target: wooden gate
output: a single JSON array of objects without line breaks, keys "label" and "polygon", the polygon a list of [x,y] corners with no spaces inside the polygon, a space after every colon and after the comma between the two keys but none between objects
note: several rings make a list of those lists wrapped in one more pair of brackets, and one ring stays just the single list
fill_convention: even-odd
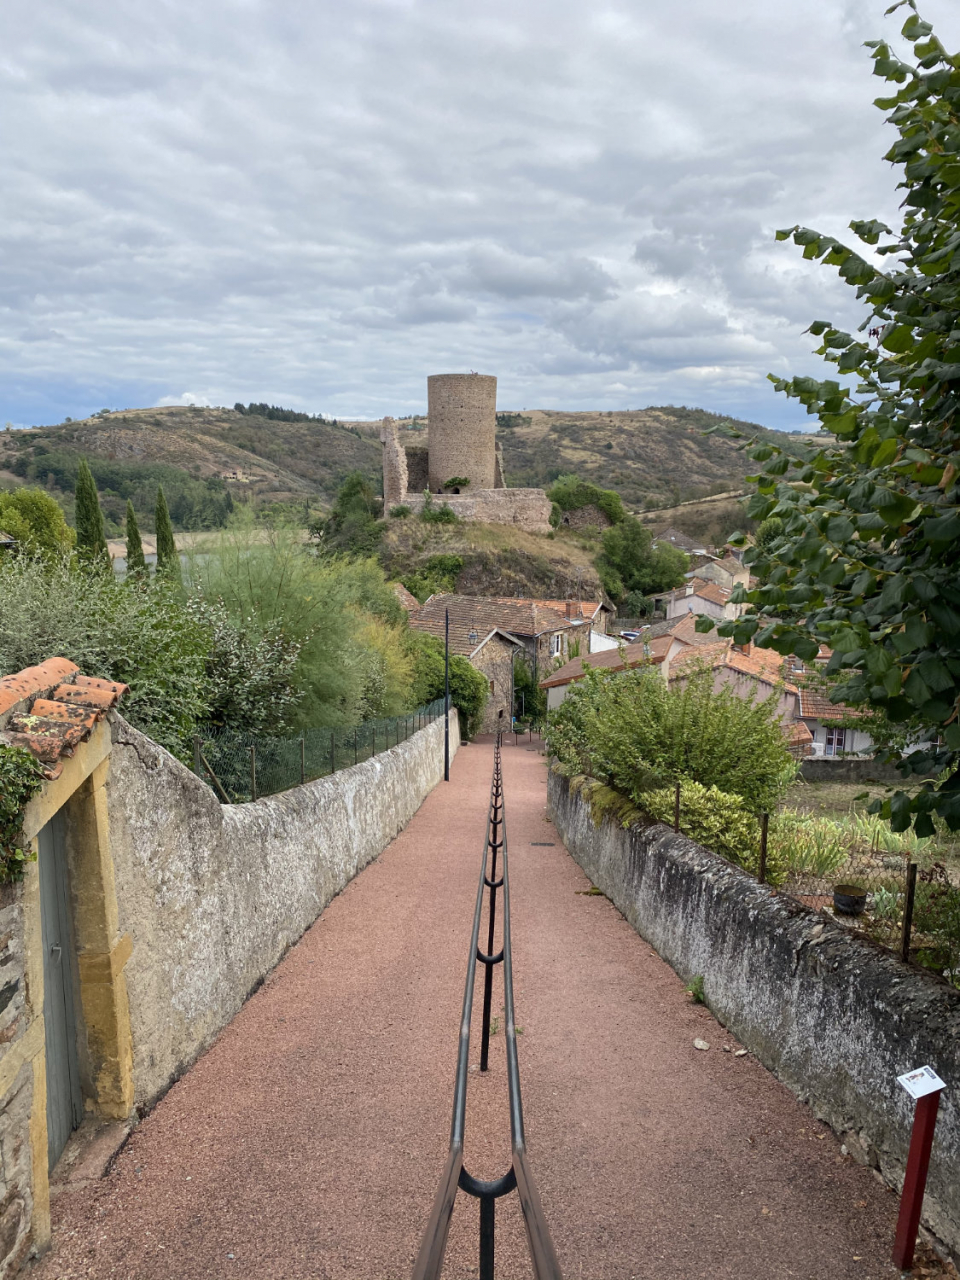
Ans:
[{"label": "wooden gate", "polygon": [[82,1122],[83,1106],[78,1063],[75,994],[77,987],[75,951],[71,923],[64,816],[61,810],[44,826],[38,835],[42,949],[43,955],[45,1044],[46,1057],[48,1158],[50,1170],[54,1167],[72,1131]]}]

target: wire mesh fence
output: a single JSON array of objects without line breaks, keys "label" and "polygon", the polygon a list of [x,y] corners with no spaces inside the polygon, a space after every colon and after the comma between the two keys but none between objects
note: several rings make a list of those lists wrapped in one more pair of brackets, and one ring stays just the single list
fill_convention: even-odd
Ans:
[{"label": "wire mesh fence", "polygon": [[405,715],[368,721],[351,728],[309,729],[294,737],[247,734],[225,729],[209,730],[194,739],[194,770],[215,789],[223,803],[241,803],[281,792],[362,762],[399,744],[443,715],[445,702],[442,698]]},{"label": "wire mesh fence", "polygon": [[[910,831],[897,833],[880,816],[854,812],[843,822],[789,809],[758,820],[755,845],[745,869],[810,908],[827,913],[838,922],[909,960],[935,971],[960,987],[960,883],[945,862],[937,860],[925,842]],[[673,824],[676,829],[708,844],[698,815],[684,812],[679,785],[676,790]]]}]

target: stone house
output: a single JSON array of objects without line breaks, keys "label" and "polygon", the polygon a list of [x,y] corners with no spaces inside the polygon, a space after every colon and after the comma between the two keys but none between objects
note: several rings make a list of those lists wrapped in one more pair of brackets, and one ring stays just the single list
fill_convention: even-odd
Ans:
[{"label": "stone house", "polygon": [[602,600],[598,602],[551,599],[540,599],[513,597],[497,597],[502,604],[533,604],[545,609],[549,609],[567,618],[581,618],[590,624],[592,634],[607,634],[609,621],[617,613],[613,606]]},{"label": "stone house", "polygon": [[[589,653],[591,627],[577,601],[566,602],[563,613],[532,600],[438,594],[431,597],[410,619],[410,626],[443,639],[446,611],[450,618],[451,650],[467,657],[476,668],[487,674],[490,665],[496,663],[500,676],[490,674],[491,692],[483,723],[483,732],[493,731],[503,720],[511,722],[513,702],[512,663],[521,653],[530,665],[534,679],[570,658],[572,648]],[[505,652],[496,648],[504,643],[513,643],[509,688],[505,687],[503,676]],[[494,643],[494,650],[485,652],[489,643]]]}]

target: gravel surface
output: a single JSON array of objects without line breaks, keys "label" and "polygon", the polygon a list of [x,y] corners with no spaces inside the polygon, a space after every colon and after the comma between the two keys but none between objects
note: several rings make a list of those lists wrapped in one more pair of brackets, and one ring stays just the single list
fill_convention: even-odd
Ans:
[{"label": "gravel surface", "polygon": [[[55,1247],[31,1272],[31,1280],[194,1280],[223,1277],[264,1280],[390,1280],[408,1276],[447,1152],[462,987],[492,766],[490,743],[466,745],[454,759],[451,784],[438,786],[399,838],[334,901],[204,1056],[135,1130],[107,1176],[91,1186],[60,1191],[54,1203]],[[744,1280],[888,1278],[897,1200],[870,1172],[841,1155],[838,1140],[719,1026],[707,1010],[691,1003],[680,981],[603,896],[596,896],[545,817],[546,769],[538,751],[508,744],[504,753],[521,1078],[530,1158],[567,1280]],[[509,1135],[502,1032],[492,1040],[491,1069],[485,1077],[471,1070],[465,1165],[478,1177],[497,1177],[509,1166]],[[516,1196],[498,1202],[497,1280],[530,1276]],[[451,1229],[446,1278],[476,1276],[478,1204],[460,1194]],[[481,981],[478,975],[472,1062],[478,1061]],[[502,970],[498,969],[494,1005],[502,1007]]]}]

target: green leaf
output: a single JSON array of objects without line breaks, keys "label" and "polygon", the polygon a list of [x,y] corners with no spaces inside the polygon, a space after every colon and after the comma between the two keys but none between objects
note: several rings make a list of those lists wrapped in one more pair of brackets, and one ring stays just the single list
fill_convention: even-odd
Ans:
[{"label": "green leaf", "polygon": [[923,524],[923,536],[933,543],[950,543],[960,537],[960,513],[954,512],[943,517],[927,519]]},{"label": "green leaf", "polygon": [[837,543],[845,542],[853,538],[855,532],[855,528],[852,521],[847,516],[836,516],[827,521],[826,535],[832,542]]}]

